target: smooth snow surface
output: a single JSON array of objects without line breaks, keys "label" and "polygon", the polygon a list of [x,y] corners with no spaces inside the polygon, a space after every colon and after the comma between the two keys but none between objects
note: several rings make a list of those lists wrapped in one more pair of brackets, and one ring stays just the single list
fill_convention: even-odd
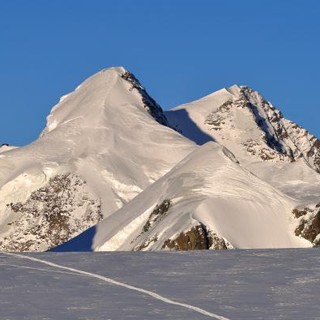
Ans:
[{"label": "smooth snow surface", "polygon": [[320,266],[319,249],[290,249],[288,250],[267,250],[205,251],[178,253],[169,252],[147,253],[89,253],[57,254],[49,253],[14,255],[0,254],[0,276],[2,280],[0,286],[0,318],[8,320],[52,320],[107,319],[111,320],[128,319],[162,320],[166,319],[185,320],[220,319],[265,320],[286,319],[290,320],[319,319],[320,307],[318,302],[320,291]]}]

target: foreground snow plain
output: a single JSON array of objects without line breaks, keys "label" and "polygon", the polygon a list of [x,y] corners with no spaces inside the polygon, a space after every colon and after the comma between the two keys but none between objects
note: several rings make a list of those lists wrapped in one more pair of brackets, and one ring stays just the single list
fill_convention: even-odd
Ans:
[{"label": "foreground snow plain", "polygon": [[152,252],[59,253],[17,254],[0,253],[0,319],[12,320],[69,319],[85,319],[89,320],[106,319],[114,320],[125,319],[176,319],[247,319],[320,319],[319,297],[320,293],[320,257],[318,249],[283,249],[279,250],[244,250],[177,252]]}]

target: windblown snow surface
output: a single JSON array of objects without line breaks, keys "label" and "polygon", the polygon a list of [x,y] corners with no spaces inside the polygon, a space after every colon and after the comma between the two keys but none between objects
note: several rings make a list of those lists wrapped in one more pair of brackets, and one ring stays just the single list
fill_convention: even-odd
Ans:
[{"label": "windblown snow surface", "polygon": [[240,250],[222,251],[123,253],[80,253],[0,254],[0,318],[7,320],[71,320],[90,319],[117,320],[121,319],[154,320],[158,319],[193,320],[208,319],[233,320],[265,319],[311,320],[320,319],[319,297],[320,293],[320,257],[318,249],[286,249],[282,250]]},{"label": "windblown snow surface", "polygon": [[[230,247],[239,248],[266,248],[303,247],[311,245],[306,240],[296,237],[292,231],[290,217],[291,211],[295,204],[293,199],[289,198],[255,176],[245,169],[241,168],[232,154],[225,148],[215,143],[211,142],[200,147],[183,160],[167,174],[145,190],[126,206],[96,226],[96,232],[93,244],[93,249],[102,251],[119,250],[150,250],[167,249],[166,240],[178,238],[179,234],[198,226],[205,226],[206,232],[218,235],[228,242]],[[169,211],[157,216],[153,213],[157,204],[161,204],[165,200],[170,201]]]}]

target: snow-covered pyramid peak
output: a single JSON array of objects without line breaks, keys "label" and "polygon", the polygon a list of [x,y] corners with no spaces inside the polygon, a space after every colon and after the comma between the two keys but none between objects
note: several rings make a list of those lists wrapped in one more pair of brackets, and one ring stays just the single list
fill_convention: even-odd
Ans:
[{"label": "snow-covered pyramid peak", "polygon": [[199,144],[212,140],[216,141],[226,146],[234,152],[240,160],[270,161],[275,162],[281,161],[290,162],[304,159],[311,167],[320,173],[320,141],[306,130],[283,117],[282,113],[269,102],[263,98],[261,94],[246,86],[235,85],[220,90],[193,102],[179,106],[166,113],[171,123],[186,136]]},{"label": "snow-covered pyramid peak", "polygon": [[[0,249],[15,250],[43,250],[67,240],[115,211],[133,198],[149,185],[167,172],[197,146],[166,125],[167,121],[160,106],[151,98],[136,78],[122,67],[117,67],[101,71],[86,80],[72,92],[60,99],[59,103],[53,108],[47,120],[47,125],[40,138],[28,146],[0,153]],[[49,237],[44,237],[43,233],[51,229]],[[42,228],[35,227],[42,224]]]},{"label": "snow-covered pyramid peak", "polygon": [[75,91],[62,97],[57,105],[52,110],[47,119],[47,126],[43,134],[50,132],[58,126],[63,126],[70,122],[75,122],[79,125],[96,127],[104,124],[113,108],[118,108],[117,112],[121,113],[121,108],[125,109],[127,105],[134,105],[143,109],[162,124],[168,125],[167,121],[160,106],[152,99],[134,75],[122,67],[112,67],[114,68],[105,69],[97,73],[90,77],[77,87]]},{"label": "snow-covered pyramid peak", "polygon": [[87,79],[72,92],[61,97],[59,102],[51,111],[47,119],[47,126],[44,132],[45,133],[52,131],[57,127],[72,121],[77,121],[79,124],[81,119],[88,127],[94,120],[103,122],[104,119],[100,117],[102,113],[104,113],[107,107],[106,102],[109,97],[110,92],[114,90],[116,84],[119,80],[121,74],[125,72],[125,68],[120,67],[105,69],[95,74]]}]

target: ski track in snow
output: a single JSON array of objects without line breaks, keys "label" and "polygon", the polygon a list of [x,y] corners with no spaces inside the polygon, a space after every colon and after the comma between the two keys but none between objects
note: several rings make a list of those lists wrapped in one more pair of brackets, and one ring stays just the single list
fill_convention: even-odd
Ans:
[{"label": "ski track in snow", "polygon": [[28,269],[32,270],[41,271],[57,273],[63,274],[78,275],[78,273],[73,272],[61,271],[49,269],[41,268],[32,267],[28,266],[21,265],[9,264],[1,263],[0,266],[12,267],[20,269]]},{"label": "ski track in snow", "polygon": [[[45,260],[40,259],[19,254],[1,252],[5,255],[40,263],[56,268],[62,269],[68,271],[73,273],[71,274],[79,274],[98,279],[111,284],[141,293],[152,297],[153,298],[168,304],[179,306],[212,318],[220,320],[230,320],[230,319],[210,312],[195,306],[184,303],[182,303],[172,300],[154,292],[120,282],[113,279],[96,274],[73,268],[68,267],[50,262]],[[47,271],[53,271],[51,270],[44,270]]]}]

